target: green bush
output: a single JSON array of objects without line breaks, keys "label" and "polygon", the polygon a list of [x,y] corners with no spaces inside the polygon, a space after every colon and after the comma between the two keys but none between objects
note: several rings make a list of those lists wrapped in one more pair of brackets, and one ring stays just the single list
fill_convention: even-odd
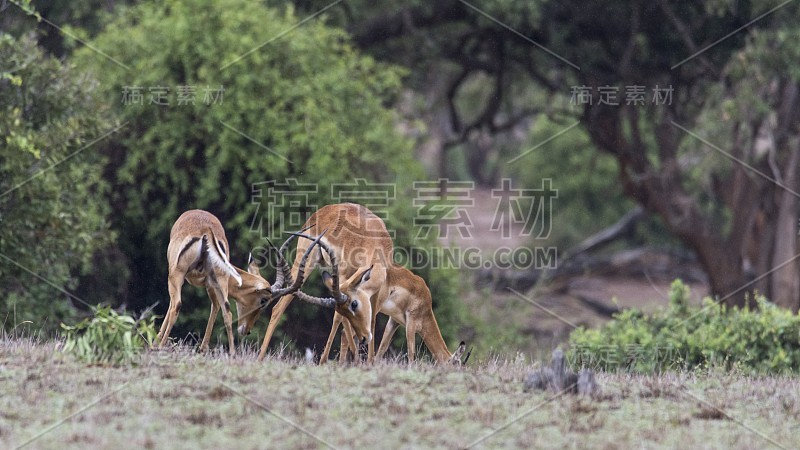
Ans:
[{"label": "green bush", "polygon": [[75,311],[73,306],[84,301],[66,293],[75,289],[77,276],[92,269],[91,258],[95,251],[105,248],[113,237],[105,220],[109,209],[106,203],[96,200],[109,189],[101,176],[102,160],[95,151],[94,142],[115,127],[116,123],[99,101],[93,90],[95,80],[76,70],[74,66],[47,55],[37,46],[33,34],[16,38],[0,32],[0,293],[0,316],[5,318],[0,326],[9,330],[29,320],[34,328],[48,333],[56,330],[60,322],[71,318]]},{"label": "green bush", "polygon": [[157,334],[155,327],[155,316],[151,316],[147,319],[137,321],[129,315],[119,314],[108,306],[94,308],[95,313],[93,318],[88,318],[73,326],[61,325],[65,332],[66,341],[62,351],[71,354],[88,363],[93,363],[119,365],[129,362],[144,349],[150,346],[155,339]]},{"label": "green bush", "polygon": [[716,367],[760,373],[788,373],[800,370],[800,316],[774,305],[758,294],[755,298],[756,308],[730,309],[709,299],[705,299],[702,307],[688,306],[689,288],[677,279],[671,287],[669,308],[649,315],[634,309],[626,310],[616,315],[612,321],[598,329],[577,329],[570,336],[570,359],[573,364],[607,370],[631,370],[637,372],[651,372],[669,369],[690,369]]}]

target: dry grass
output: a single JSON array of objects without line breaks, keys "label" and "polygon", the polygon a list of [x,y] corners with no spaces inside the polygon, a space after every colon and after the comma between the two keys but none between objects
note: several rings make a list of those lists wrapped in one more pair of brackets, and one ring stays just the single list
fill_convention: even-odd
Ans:
[{"label": "dry grass", "polygon": [[232,358],[221,352],[201,356],[184,347],[145,354],[137,366],[118,368],[83,365],[60,353],[53,342],[38,343],[30,339],[0,339],[0,448],[138,448],[320,448],[329,445],[336,448],[465,448],[474,444],[478,448],[769,448],[775,444],[789,448],[800,448],[796,424],[800,422],[800,379],[789,377],[749,377],[741,375],[681,373],[650,376],[623,374],[598,374],[603,392],[595,399],[522,392],[522,379],[536,367],[520,358],[508,361],[497,358],[462,369],[388,361],[369,366],[311,365],[284,355],[258,363],[252,351]]}]

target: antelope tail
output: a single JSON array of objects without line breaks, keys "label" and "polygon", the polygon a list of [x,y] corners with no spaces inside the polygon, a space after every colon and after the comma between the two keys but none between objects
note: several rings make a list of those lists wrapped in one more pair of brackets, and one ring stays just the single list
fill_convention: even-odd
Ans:
[{"label": "antelope tail", "polygon": [[[208,260],[214,267],[221,268],[229,273],[229,275],[237,281],[238,286],[242,286],[242,279],[235,268],[229,261],[229,256],[221,243],[214,235],[213,230],[209,229],[208,234],[203,234],[203,247],[207,252]],[[208,245],[209,234],[214,245]]]}]

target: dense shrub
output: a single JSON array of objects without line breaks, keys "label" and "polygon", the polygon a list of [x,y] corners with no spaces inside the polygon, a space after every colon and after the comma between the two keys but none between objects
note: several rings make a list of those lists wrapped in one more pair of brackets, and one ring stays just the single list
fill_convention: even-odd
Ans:
[{"label": "dense shrub", "polygon": [[0,327],[11,329],[22,323],[29,323],[34,330],[54,331],[60,322],[69,319],[75,311],[74,306],[85,306],[85,300],[69,293],[75,288],[77,276],[92,269],[91,259],[94,252],[107,246],[113,237],[106,223],[108,205],[97,199],[109,189],[101,176],[102,159],[97,152],[97,145],[116,124],[94,93],[95,80],[77,71],[73,65],[48,56],[37,46],[33,34],[16,38],[0,32],[0,318]]},{"label": "dense shrub", "polygon": [[800,369],[800,316],[772,304],[760,295],[755,296],[755,308],[728,308],[709,299],[704,300],[702,307],[688,306],[689,288],[677,279],[671,286],[669,308],[647,316],[634,308],[624,311],[615,316],[613,321],[598,329],[577,329],[570,336],[570,359],[574,364],[608,370],[630,370],[638,372],[650,372],[671,369],[688,369],[718,367],[754,372],[787,373]]}]

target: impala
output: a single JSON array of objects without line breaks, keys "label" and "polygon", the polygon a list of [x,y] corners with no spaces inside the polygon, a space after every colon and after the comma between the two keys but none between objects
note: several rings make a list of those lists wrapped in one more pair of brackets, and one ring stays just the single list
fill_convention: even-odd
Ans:
[{"label": "impala", "polygon": [[[432,309],[432,300],[430,292],[424,280],[404,267],[395,265],[388,272],[387,283],[392,287],[389,294],[380,307],[380,312],[389,316],[379,347],[375,356],[379,359],[385,354],[398,327],[405,326],[406,334],[408,362],[414,362],[416,352],[416,335],[419,334],[437,363],[445,363],[466,364],[469,354],[461,362],[461,358],[465,351],[465,342],[461,342],[454,353],[450,353],[443,339]],[[338,328],[342,322],[344,326],[339,361],[345,361],[349,351],[358,356],[358,350],[353,344],[352,334],[347,323],[343,321],[341,316],[335,315],[332,328],[320,359],[321,364],[327,361]]]},{"label": "impala", "polygon": [[[300,240],[291,273],[308,272],[318,265],[332,266],[332,274],[323,271],[323,280],[336,300],[334,325],[326,345],[325,358],[340,323],[346,318],[346,331],[349,336],[355,335],[368,343],[368,361],[372,361],[374,354],[373,337],[377,312],[383,311],[399,324],[406,325],[409,341],[409,359],[414,360],[414,333],[422,334],[423,340],[438,361],[450,360],[453,356],[447,349],[432,311],[430,292],[424,280],[405,268],[394,264],[392,259],[393,243],[382,219],[362,205],[344,203],[325,206],[317,211],[305,222],[305,240]],[[280,318],[295,296],[290,294],[280,299],[274,308],[259,354],[259,359],[263,359],[272,336]],[[312,241],[319,242],[319,257],[305,261],[300,257]],[[387,333],[380,347],[384,352],[393,331]],[[329,231],[321,240],[321,230]]]},{"label": "impala", "polygon": [[[167,253],[169,267],[168,284],[170,299],[169,308],[158,334],[158,345],[162,347],[169,337],[182,305],[181,290],[184,280],[195,286],[205,287],[211,301],[211,311],[200,349],[206,352],[217,313],[222,309],[231,355],[235,353],[235,349],[232,331],[232,323],[228,294],[236,300],[240,335],[250,328],[244,324],[257,315],[261,308],[272,300],[288,293],[296,292],[303,298],[312,302],[316,299],[298,292],[303,280],[302,271],[295,280],[280,272],[276,276],[276,282],[272,285],[260,275],[258,266],[250,259],[247,272],[230,264],[228,253],[230,248],[221,223],[213,214],[202,210],[190,210],[183,213],[172,226]],[[311,242],[306,257],[316,243]],[[287,277],[289,286],[284,288],[284,281]],[[291,237],[280,250],[284,250]]]}]

